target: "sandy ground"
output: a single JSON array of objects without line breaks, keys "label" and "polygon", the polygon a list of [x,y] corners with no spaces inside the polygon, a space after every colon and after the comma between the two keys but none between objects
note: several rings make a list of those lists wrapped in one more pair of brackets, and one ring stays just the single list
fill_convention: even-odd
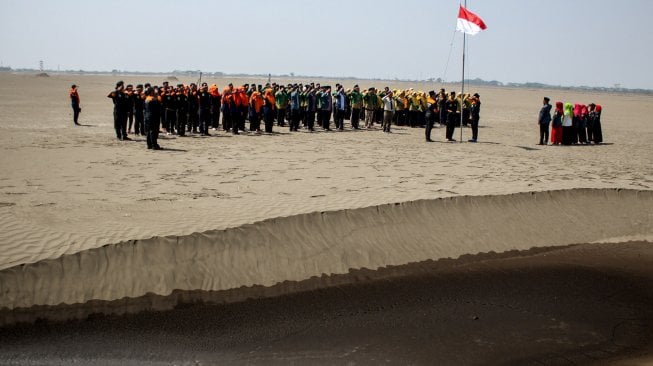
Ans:
[{"label": "sandy ground", "polygon": [[197,365],[230,364],[281,365],[385,364],[394,365],[579,365],[641,365],[653,362],[649,349],[653,330],[653,251],[650,243],[632,242],[615,244],[594,244],[500,255],[469,256],[455,261],[430,261],[378,271],[356,271],[333,279],[344,284],[284,296],[220,305],[187,305],[170,311],[121,316],[93,316],[86,320],[51,324],[41,321],[35,325],[0,329],[0,361],[13,365],[59,364],[124,365]]},{"label": "sandy ground", "polygon": [[[480,143],[444,143],[444,129],[433,129],[434,143],[424,143],[423,130],[398,126],[390,136],[377,131],[293,133],[278,127],[274,135],[228,135],[221,131],[211,137],[163,138],[160,142],[166,151],[147,151],[142,137],[128,143],[115,140],[112,124],[112,104],[106,96],[116,81],[161,83],[152,77],[60,76],[37,78],[32,75],[0,74],[0,241],[0,323],[31,319],[52,312],[52,318],[82,317],[126,297],[139,300],[151,294],[175,301],[149,304],[120,303],[115,313],[152,309],[169,309],[188,295],[171,296],[175,290],[227,291],[245,286],[267,286],[292,281],[297,284],[316,276],[344,274],[359,268],[378,268],[473,254],[597,242],[644,241],[632,247],[627,267],[638,266],[648,258],[648,246],[653,240],[653,198],[652,97],[539,90],[477,88],[482,100]],[[538,128],[535,122],[544,95],[556,100],[603,105],[604,146],[537,146]],[[578,306],[568,289],[556,287],[566,304],[542,310],[546,313],[569,312],[564,315],[597,327],[592,347],[606,344],[606,325],[627,317],[618,311],[602,325],[572,309]],[[592,258],[618,258],[619,250],[596,253],[588,249],[564,276],[546,264],[546,276],[563,276],[565,281],[575,281],[573,270],[588,269],[576,291],[596,291]],[[272,347],[260,358],[243,358],[244,349],[219,342],[217,348],[195,349],[206,360],[263,363],[274,359]],[[79,84],[82,103],[81,127],[73,127],[67,91],[71,83]],[[429,277],[404,295],[395,295],[389,287],[383,296],[418,297],[428,288],[445,286],[448,281]],[[332,364],[348,342],[346,337],[331,346],[322,360],[300,352],[298,359]],[[35,350],[44,345],[42,328],[34,328],[32,341],[3,332],[1,336]],[[249,322],[257,321],[241,294],[224,301],[233,317],[243,305]],[[451,303],[433,300],[419,309],[445,308],[443,316],[462,317]],[[289,287],[282,291],[263,291],[259,296],[307,296],[304,287]],[[405,308],[403,316],[387,310],[368,331],[381,334],[383,318],[410,319]],[[1,348],[0,360],[22,363],[49,359],[25,358]],[[374,363],[369,355],[382,356],[390,336],[355,362]],[[483,301],[493,291],[460,294],[459,301]],[[299,301],[309,307],[339,298],[326,289],[325,298]],[[492,356],[514,354],[513,360],[530,358],[498,346]],[[650,304],[650,297],[637,293],[627,300],[637,305]],[[496,320],[519,326],[509,313],[495,312]],[[425,358],[403,356],[392,361],[400,363],[424,363]],[[543,346],[542,353],[525,352],[548,360],[557,350]],[[273,299],[255,303],[264,311],[276,311]],[[637,274],[636,284],[651,287],[650,274]],[[391,87],[431,89],[423,84],[389,83]],[[562,329],[547,336],[558,342],[572,331]],[[177,325],[184,316],[174,312],[161,314]],[[515,274],[508,281],[519,289],[529,287]],[[343,335],[370,319],[354,318]],[[626,352],[629,346],[595,358],[602,359]],[[639,318],[649,330],[650,313],[641,312]],[[387,85],[382,82],[356,81],[362,87]],[[296,325],[275,325],[268,328],[284,332]],[[98,350],[98,362],[115,357]],[[170,332],[163,329],[157,339],[166,343]],[[249,330],[231,330],[236,340]],[[507,336],[496,341],[504,346],[514,341]],[[547,287],[539,283],[539,296],[547,296]],[[566,350],[583,348],[583,344],[571,342]],[[138,356],[152,362],[175,360]],[[409,352],[408,343],[402,343],[397,352]],[[651,337],[637,336],[638,347]],[[76,358],[74,348],[61,359]],[[208,79],[222,87],[229,81]],[[221,311],[209,306],[198,313]],[[300,305],[289,312],[306,312]],[[109,331],[99,325],[98,336]],[[470,137],[470,130],[464,129],[464,141]],[[464,280],[452,273],[447,279]],[[119,354],[117,359],[130,359],[129,355]],[[87,304],[87,308],[64,309]],[[192,353],[181,353],[183,361]],[[314,288],[330,287],[326,282]]]}]

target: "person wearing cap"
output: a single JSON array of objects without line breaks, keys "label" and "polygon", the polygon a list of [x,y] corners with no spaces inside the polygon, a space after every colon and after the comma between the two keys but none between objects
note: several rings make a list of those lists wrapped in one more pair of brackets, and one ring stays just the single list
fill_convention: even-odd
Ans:
[{"label": "person wearing cap", "polygon": [[77,85],[73,84],[69,92],[69,96],[71,101],[71,106],[73,110],[73,121],[75,125],[80,125],[78,122],[79,115],[81,111],[80,104],[80,99],[79,94],[77,89]]},{"label": "person wearing cap", "polygon": [[446,140],[450,142],[457,141],[453,137],[457,123],[459,122],[459,117],[458,110],[459,104],[456,98],[456,94],[453,90],[450,95],[445,104],[445,107],[447,111],[447,117],[446,136]]},{"label": "person wearing cap", "polygon": [[319,119],[321,123],[322,128],[327,131],[331,131],[330,126],[330,122],[332,107],[332,97],[330,94],[330,87],[324,85],[318,95],[319,101],[318,103],[320,108],[319,113]]},{"label": "person wearing cap", "polygon": [[384,115],[383,120],[383,133],[391,133],[391,125],[396,106],[396,103],[394,99],[391,91],[388,91],[386,95],[382,98]]},{"label": "person wearing cap", "polygon": [[426,142],[432,142],[431,137],[431,133],[437,112],[437,104],[435,99],[436,97],[434,91],[429,91],[429,98],[427,98],[427,106],[425,114],[425,124],[426,122],[425,131],[425,136]]},{"label": "person wearing cap", "polygon": [[108,98],[112,99],[114,106],[114,128],[118,139],[123,141],[130,140],[127,135],[127,122],[128,110],[130,103],[128,96],[124,92],[124,81],[117,82],[114,90],[107,95]]},{"label": "person wearing cap", "polygon": [[260,122],[264,104],[264,99],[262,95],[258,90],[254,89],[251,94],[249,98],[249,110],[248,108],[249,115],[250,127],[250,131],[254,131],[258,134],[262,133],[261,132],[260,127]]},{"label": "person wearing cap", "polygon": [[477,142],[478,136],[478,129],[480,118],[480,112],[481,104],[480,95],[476,92],[471,99],[470,111],[470,115],[471,121],[470,119],[472,134],[472,139],[469,140],[469,142]]},{"label": "person wearing cap", "polygon": [[288,103],[288,94],[285,88],[282,84],[279,89],[275,94],[275,101],[276,105],[275,105],[277,116],[277,125],[281,127],[285,127],[286,110]]},{"label": "person wearing cap", "polygon": [[334,98],[335,102],[335,116],[334,120],[335,124],[335,128],[340,131],[344,131],[344,121],[345,113],[347,106],[347,97],[343,87],[339,85],[339,88],[335,94]]},{"label": "person wearing cap", "polygon": [[548,144],[549,132],[549,125],[551,121],[551,111],[552,107],[549,101],[551,100],[547,97],[543,97],[543,106],[540,110],[538,118],[538,122],[540,133],[540,137],[538,145],[544,145]]},{"label": "person wearing cap", "polygon": [[162,100],[162,102],[164,109],[164,116],[166,134],[171,135],[175,133],[176,122],[177,114],[177,106],[175,101],[175,97],[176,93],[174,87],[170,86]]},{"label": "person wearing cap", "polygon": [[377,101],[375,89],[372,87],[370,87],[363,97],[363,104],[365,112],[365,128],[369,129],[373,127],[374,123],[374,117],[377,106]]},{"label": "person wearing cap", "polygon": [[300,118],[300,93],[297,86],[293,85],[290,90],[290,100],[289,102],[290,112],[289,131],[298,131]]},{"label": "person wearing cap", "polygon": [[158,137],[160,125],[161,104],[160,103],[159,98],[152,87],[148,87],[145,91],[145,97],[143,106],[144,108],[144,122],[147,133],[147,149],[160,150],[161,148],[158,144]]},{"label": "person wearing cap", "polygon": [[362,107],[363,97],[361,93],[358,85],[355,85],[353,89],[349,95],[349,99],[351,107],[351,125],[353,129],[359,129],[360,112]]},{"label": "person wearing cap", "polygon": [[134,98],[135,98],[133,86],[132,84],[127,84],[125,90],[125,92],[128,98],[128,110],[127,114],[128,120],[128,126],[127,130],[129,134],[133,133],[132,130],[134,119],[134,106],[135,102]]},{"label": "person wearing cap", "polygon": [[210,136],[209,132],[209,128],[211,121],[211,96],[208,90],[208,85],[203,82],[201,88],[198,94],[199,118],[199,131],[202,136]]},{"label": "person wearing cap", "polygon": [[310,86],[307,87],[306,98],[307,105],[306,108],[306,113],[304,118],[304,122],[307,127],[309,131],[314,131],[314,126],[316,117],[317,109],[317,100],[316,93],[314,88]]},{"label": "person wearing cap", "polygon": [[133,103],[134,125],[134,131],[136,135],[145,135],[144,117],[143,115],[144,101],[143,84],[138,84],[134,92],[133,97]]},{"label": "person wearing cap", "polygon": [[178,84],[176,92],[174,98],[175,105],[177,106],[176,125],[177,134],[181,137],[185,136],[186,129],[188,117],[188,113],[187,109],[188,105],[188,97],[185,90],[183,84]]},{"label": "person wearing cap", "polygon": [[198,96],[199,94],[196,83],[190,83],[190,89],[187,96],[188,126],[188,132],[198,133],[199,121],[199,104]]}]

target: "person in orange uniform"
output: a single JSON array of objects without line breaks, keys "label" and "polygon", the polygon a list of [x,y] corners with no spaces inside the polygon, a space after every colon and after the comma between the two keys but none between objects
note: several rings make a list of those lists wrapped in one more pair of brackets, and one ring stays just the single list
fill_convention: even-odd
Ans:
[{"label": "person in orange uniform", "polygon": [[249,99],[249,113],[250,127],[250,131],[256,131],[257,135],[261,133],[260,126],[261,114],[263,109],[264,101],[262,94],[258,90],[254,90],[251,95]]},{"label": "person in orange uniform", "polygon": [[234,85],[230,84],[223,89],[222,98],[222,114],[223,128],[225,132],[233,128],[233,133],[238,135],[238,131],[233,111],[234,112],[235,108],[233,90],[233,86]]},{"label": "person in orange uniform", "polygon": [[80,99],[76,84],[73,84],[69,92],[69,96],[71,101],[71,105],[73,110],[73,118],[74,124],[79,126],[80,124],[78,123],[79,113],[81,112],[80,103]]},{"label": "person in orange uniform", "polygon": [[222,97],[216,84],[212,84],[209,88],[209,93],[211,96],[211,126],[212,130],[216,131],[219,127],[219,125],[221,110]]},{"label": "person in orange uniform", "polygon": [[268,85],[264,92],[264,102],[263,109],[265,128],[265,133],[273,133],[273,126],[275,110],[275,98],[273,89]]},{"label": "person in orange uniform", "polygon": [[241,131],[245,131],[245,122],[247,115],[249,100],[245,91],[244,87],[237,88],[234,96],[234,100],[236,108],[235,112],[237,123],[234,127]]}]

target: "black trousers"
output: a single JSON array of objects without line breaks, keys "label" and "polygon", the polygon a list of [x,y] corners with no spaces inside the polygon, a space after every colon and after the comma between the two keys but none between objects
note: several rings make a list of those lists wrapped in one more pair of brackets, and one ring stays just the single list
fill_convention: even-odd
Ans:
[{"label": "black trousers", "polygon": [[177,110],[175,109],[166,108],[165,113],[165,121],[166,123],[165,127],[167,132],[169,133],[173,133],[176,125]]},{"label": "black trousers", "polygon": [[264,107],[263,110],[264,116],[265,132],[268,133],[272,133],[273,131],[274,114],[274,110],[270,107]]},{"label": "black trousers", "polygon": [[134,119],[135,121],[134,130],[136,134],[145,134],[146,129],[145,128],[143,110],[135,110],[134,113]]},{"label": "black trousers", "polygon": [[306,111],[305,117],[304,119],[304,123],[308,128],[310,131],[314,130],[315,119],[316,117],[316,112],[314,111]]},{"label": "black trousers", "polygon": [[215,129],[216,129],[219,127],[220,115],[220,107],[214,107],[211,114],[211,127]]},{"label": "black trousers", "polygon": [[114,127],[118,139],[125,139],[127,136],[127,111],[119,111],[114,109]]},{"label": "black trousers", "polygon": [[131,132],[133,124],[134,118],[134,113],[133,109],[129,109],[127,113],[128,117],[128,131]]},{"label": "black trousers", "polygon": [[360,109],[352,109],[351,119],[351,125],[353,129],[359,129],[360,113]]},{"label": "black trousers", "polygon": [[456,125],[460,122],[458,118],[456,113],[449,113],[447,116],[446,137],[447,140],[452,140],[455,131]]},{"label": "black trousers", "polygon": [[324,129],[329,130],[330,128],[330,120],[331,112],[328,110],[322,110],[320,111],[319,112],[319,119],[321,123],[321,125]]},{"label": "black trousers", "polygon": [[277,112],[277,125],[282,127],[286,126],[285,125],[286,109],[278,109]]},{"label": "black trousers", "polygon": [[238,106],[239,116],[239,124],[238,128],[243,131],[245,131],[246,127],[246,122],[248,111],[248,106],[240,106],[239,108]]},{"label": "black trousers", "polygon": [[252,131],[259,131],[260,129],[260,113],[256,113],[255,111],[252,111],[249,116],[250,126],[249,130]]},{"label": "black trousers", "polygon": [[344,119],[345,111],[340,109],[336,109],[335,114],[335,119],[334,117],[335,124],[335,128],[341,130],[345,129],[344,128]]},{"label": "black trousers", "polygon": [[179,109],[177,110],[176,123],[177,121],[176,128],[177,132],[179,136],[185,136],[186,127],[188,118],[188,115],[185,109]]},{"label": "black trousers", "polygon": [[432,118],[428,118],[424,121],[426,122],[425,131],[425,137],[426,141],[430,141],[431,139],[431,134],[433,126],[433,120]]},{"label": "black trousers", "polygon": [[478,138],[478,134],[479,118],[473,117],[472,116],[471,120],[472,140],[476,141]]},{"label": "black trousers", "polygon": [[208,132],[211,121],[210,120],[211,116],[210,109],[200,109],[199,114],[199,131],[201,134],[208,135],[209,132]]},{"label": "black trousers", "polygon": [[188,132],[197,132],[199,124],[199,118],[197,109],[191,109],[188,114]]},{"label": "black trousers", "polygon": [[439,122],[442,124],[446,124],[448,120],[447,119],[447,112],[442,106],[439,112]]},{"label": "black trousers", "polygon": [[289,130],[292,131],[298,131],[300,120],[301,114],[300,116],[301,111],[298,109],[291,109],[290,112],[290,117]]},{"label": "black trousers", "polygon": [[147,144],[148,150],[158,146],[158,139],[160,123],[159,118],[156,119],[143,121],[147,131]]},{"label": "black trousers", "polygon": [[539,124],[540,130],[540,136],[539,143],[540,145],[545,144],[547,144],[549,139],[549,123]]},{"label": "black trousers", "polygon": [[78,124],[78,120],[81,109],[78,104],[74,103],[70,106],[72,106],[73,112],[73,118],[74,124]]}]

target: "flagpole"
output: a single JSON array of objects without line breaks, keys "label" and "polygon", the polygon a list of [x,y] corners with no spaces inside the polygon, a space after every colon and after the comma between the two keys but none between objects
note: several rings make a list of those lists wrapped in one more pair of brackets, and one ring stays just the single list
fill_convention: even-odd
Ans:
[{"label": "flagpole", "polygon": [[[465,82],[464,84],[465,72],[465,58],[466,38],[466,34],[467,33],[463,32],[463,38],[462,61],[462,72],[460,102],[460,143],[464,142],[463,141],[463,117],[464,99],[463,101],[464,95],[464,88]],[[467,0],[464,0],[464,4],[465,10],[467,7]]]}]

